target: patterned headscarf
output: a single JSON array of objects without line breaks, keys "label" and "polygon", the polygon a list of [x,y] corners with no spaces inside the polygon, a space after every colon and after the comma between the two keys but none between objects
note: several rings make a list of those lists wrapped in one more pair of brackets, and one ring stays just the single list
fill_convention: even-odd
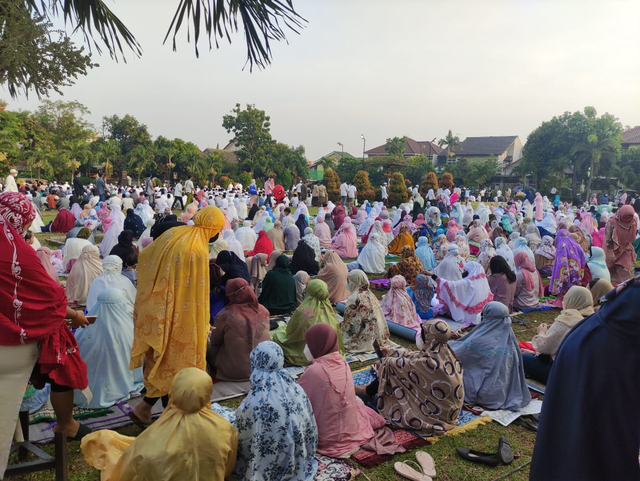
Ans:
[{"label": "patterned headscarf", "polygon": [[35,210],[31,202],[22,194],[15,192],[5,192],[0,195],[0,214],[10,226],[14,228],[19,235],[23,235],[23,227],[34,220],[36,215]]},{"label": "patterned headscarf", "polygon": [[580,246],[571,236],[567,230],[562,229],[558,231],[556,239],[556,253],[550,285],[550,291],[553,295],[557,295],[567,291],[574,285],[580,285],[582,279],[584,275],[584,270],[586,263],[584,252]]}]

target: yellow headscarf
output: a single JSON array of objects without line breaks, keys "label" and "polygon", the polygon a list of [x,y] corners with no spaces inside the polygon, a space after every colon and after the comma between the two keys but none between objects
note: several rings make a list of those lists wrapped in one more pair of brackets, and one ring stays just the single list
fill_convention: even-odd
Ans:
[{"label": "yellow headscarf", "polygon": [[174,378],[171,388],[171,398],[167,408],[157,421],[136,438],[125,436],[113,431],[103,430],[92,433],[82,439],[81,448],[87,463],[101,471],[101,481],[142,481],[163,480],[168,481],[191,480],[198,481],[231,479],[236,460],[237,448],[237,432],[230,423],[211,410],[210,403],[212,384],[210,376],[204,371],[194,368],[181,370]]},{"label": "yellow headscarf", "polygon": [[189,366],[205,370],[207,341],[209,330],[209,262],[208,241],[224,227],[224,216],[218,208],[210,206],[201,210],[193,217],[194,225],[175,227],[167,231],[140,253],[138,267],[138,287],[134,316],[134,340],[130,366],[131,370],[144,364],[145,385],[148,397],[159,397],[168,394],[174,375]]}]

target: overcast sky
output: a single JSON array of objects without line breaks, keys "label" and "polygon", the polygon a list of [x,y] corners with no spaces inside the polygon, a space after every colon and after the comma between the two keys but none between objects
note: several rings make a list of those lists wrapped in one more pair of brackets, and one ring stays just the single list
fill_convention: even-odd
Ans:
[{"label": "overcast sky", "polygon": [[[184,31],[175,54],[170,43],[161,44],[179,0],[106,0],[134,34],[145,50],[140,60],[128,54],[129,63],[115,63],[106,55],[94,57],[100,65],[63,92],[65,100],[79,100],[91,110],[90,120],[99,128],[102,116],[131,114],[148,126],[151,135],[194,141],[200,148],[224,146],[231,136],[221,127],[222,118],[237,103],[252,103],[271,116],[273,138],[290,145],[304,145],[309,160],[314,160],[344,144],[345,151],[362,156],[363,144],[360,135],[365,134],[367,149],[383,144],[388,137],[406,135],[420,141],[444,137],[450,128],[458,136],[519,135],[522,140],[543,121],[561,113],[595,105],[598,113],[611,112],[625,125],[640,125],[640,1],[538,0],[487,1],[434,0],[294,0],[294,6],[309,22],[300,35],[288,34],[289,43],[275,44],[273,64],[264,71],[243,69],[247,52],[241,35],[209,52],[205,42],[200,42],[201,58],[197,59]],[[36,109],[37,99],[10,100],[6,89],[0,95],[10,102],[10,109]]]}]

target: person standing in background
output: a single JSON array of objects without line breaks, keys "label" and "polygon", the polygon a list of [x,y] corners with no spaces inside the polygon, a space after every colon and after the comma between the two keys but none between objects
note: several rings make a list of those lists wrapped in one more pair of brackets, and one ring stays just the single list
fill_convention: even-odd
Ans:
[{"label": "person standing in background", "polygon": [[18,192],[17,183],[16,185],[15,177],[16,177],[18,173],[16,169],[11,169],[9,174],[6,178],[4,190],[4,192]]},{"label": "person standing in background", "polygon": [[84,195],[84,187],[80,179],[80,171],[76,171],[75,174],[73,181],[73,189],[77,199],[83,199]]},{"label": "person standing in background", "polygon": [[387,191],[386,182],[381,186],[381,195],[382,201],[385,206],[387,206],[388,202],[388,195]]},{"label": "person standing in background", "polygon": [[192,179],[194,178],[191,175],[185,183],[184,190],[187,196],[187,205],[191,204],[193,200],[193,196],[194,186]]},{"label": "person standing in background", "polygon": [[312,190],[312,206],[318,206],[318,199],[319,193],[318,189],[318,185],[317,183],[313,185]]},{"label": "person standing in background", "polygon": [[327,202],[327,190],[325,185],[321,183],[318,187],[318,206],[321,207]]},{"label": "person standing in background", "polygon": [[182,185],[178,179],[178,181],[174,188],[174,196],[175,198],[173,206],[175,208],[177,208],[178,201],[180,203],[180,207],[183,211],[184,209],[183,196],[182,189],[183,189]]},{"label": "person standing in background", "polygon": [[357,189],[353,183],[350,183],[348,190],[348,197],[349,207],[354,207],[357,196]]},{"label": "person standing in background", "polygon": [[100,201],[105,201],[106,199],[106,185],[101,173],[98,173],[98,176],[96,182],[96,190]]},{"label": "person standing in background", "polygon": [[340,186],[340,193],[342,204],[342,205],[346,207],[347,201],[348,189],[348,185],[345,180]]}]

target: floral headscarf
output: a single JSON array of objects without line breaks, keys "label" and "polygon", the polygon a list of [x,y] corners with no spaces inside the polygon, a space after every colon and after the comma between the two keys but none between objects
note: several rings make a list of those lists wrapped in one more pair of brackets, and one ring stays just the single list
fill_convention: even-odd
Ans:
[{"label": "floral headscarf", "polygon": [[34,220],[36,215],[35,210],[32,204],[25,195],[15,192],[5,192],[0,195],[0,214],[5,220],[19,235],[23,235],[23,227]]},{"label": "floral headscarf", "polygon": [[580,285],[583,277],[586,263],[584,252],[580,246],[571,236],[567,230],[562,229],[558,231],[556,239],[556,254],[550,284],[550,292],[555,295],[561,294],[567,291],[574,285]]}]

